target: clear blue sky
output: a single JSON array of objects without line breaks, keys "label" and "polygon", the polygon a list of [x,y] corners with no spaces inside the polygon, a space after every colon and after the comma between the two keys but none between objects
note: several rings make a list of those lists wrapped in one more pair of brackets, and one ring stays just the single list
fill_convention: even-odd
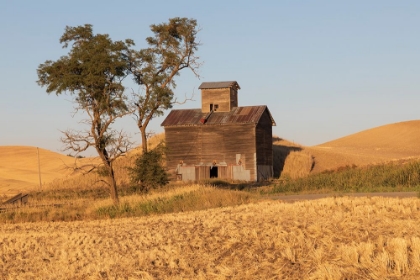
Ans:
[{"label": "clear blue sky", "polygon": [[[178,79],[177,96],[181,98],[194,92],[196,101],[175,108],[200,108],[199,84],[204,81],[236,80],[241,87],[239,98],[239,105],[268,105],[277,125],[272,131],[278,136],[308,146],[318,144],[381,125],[420,118],[420,1],[389,1],[385,0],[359,1],[201,1],[119,1],[26,1],[0,1],[0,78],[0,145],[19,145],[36,146],[58,152],[62,149],[60,130],[81,128],[79,115],[72,118],[72,105],[69,97],[49,95],[36,84],[38,65],[46,60],[55,60],[68,52],[62,49],[59,40],[66,27],[92,23],[95,33],[108,33],[113,40],[133,39],[138,49],[146,47],[145,38],[150,35],[150,24],[166,22],[170,17],[183,17],[196,18],[201,28],[199,38],[202,44],[198,53],[204,63],[200,70],[200,81],[185,70]],[[138,143],[140,138],[133,119],[128,118],[118,124],[129,132]],[[149,131],[164,132],[160,125],[164,118],[157,118],[150,124]]]}]

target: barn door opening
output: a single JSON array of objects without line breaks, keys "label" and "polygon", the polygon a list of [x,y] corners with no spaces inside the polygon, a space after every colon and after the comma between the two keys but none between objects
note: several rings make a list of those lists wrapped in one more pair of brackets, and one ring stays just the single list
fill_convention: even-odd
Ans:
[{"label": "barn door opening", "polygon": [[210,169],[210,178],[218,178],[218,167],[216,166],[211,166]]}]

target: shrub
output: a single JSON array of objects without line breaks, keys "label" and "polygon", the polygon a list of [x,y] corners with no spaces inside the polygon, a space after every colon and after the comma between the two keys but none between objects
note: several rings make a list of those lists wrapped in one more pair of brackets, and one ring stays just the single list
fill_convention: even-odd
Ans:
[{"label": "shrub", "polygon": [[154,149],[140,155],[135,159],[134,167],[130,168],[129,169],[132,184],[137,184],[142,192],[147,192],[151,189],[154,189],[166,185],[169,181],[168,175],[166,171],[163,166],[163,156],[164,152],[163,147],[159,146]]}]

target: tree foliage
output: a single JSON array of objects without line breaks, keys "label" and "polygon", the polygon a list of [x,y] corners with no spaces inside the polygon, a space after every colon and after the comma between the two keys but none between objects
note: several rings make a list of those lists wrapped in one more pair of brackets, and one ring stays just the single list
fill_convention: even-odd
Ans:
[{"label": "tree foliage", "polygon": [[111,196],[115,203],[118,203],[118,196],[114,172],[112,165],[113,161],[127,151],[130,147],[130,142],[123,132],[115,131],[112,126],[116,119],[129,113],[127,105],[122,82],[129,74],[129,48],[134,45],[133,40],[119,41],[112,41],[107,34],[93,34],[92,25],[87,24],[83,26],[71,27],[67,26],[60,40],[64,48],[70,47],[69,53],[55,61],[48,60],[37,68],[39,86],[46,87],[47,94],[54,92],[58,95],[66,93],[73,97],[76,111],[82,110],[88,116],[83,122],[88,125],[88,129],[81,131],[65,130],[62,140],[65,145],[65,149],[74,151],[78,153],[85,151],[90,147],[94,147],[107,171]]},{"label": "tree foliage", "polygon": [[140,190],[146,192],[152,189],[160,187],[165,185],[169,182],[168,175],[166,171],[163,166],[163,149],[158,146],[157,148],[148,151],[138,156],[135,161],[134,167],[129,169],[132,183],[140,185]]},{"label": "tree foliage", "polygon": [[147,152],[147,137],[146,130],[148,125],[152,118],[163,115],[164,110],[172,108],[173,103],[177,101],[174,98],[174,91],[176,84],[174,78],[179,75],[181,70],[188,68],[198,77],[197,71],[200,65],[199,58],[195,54],[200,44],[197,40],[198,29],[196,20],[192,19],[176,17],[168,20],[169,22],[150,26],[154,36],[146,38],[149,47],[131,53],[131,72],[133,73],[135,82],[142,87],[142,92],[135,95],[134,105],[136,112],[137,125],[140,131],[142,139],[142,146],[143,152]]},{"label": "tree foliage", "polygon": [[[135,114],[138,127],[141,133],[144,157],[151,157],[156,155],[147,153],[147,137],[146,130],[149,123],[154,117],[161,115],[175,103],[174,90],[176,86],[174,78],[179,75],[181,70],[188,68],[198,77],[197,70],[200,65],[195,54],[199,45],[196,36],[198,31],[196,19],[178,18],[171,18],[167,23],[151,25],[152,37],[145,38],[149,47],[138,51],[133,49],[134,43],[130,38],[123,41],[112,41],[108,34],[93,34],[92,25],[87,24],[75,27],[67,27],[60,39],[63,48],[69,48],[69,52],[55,61],[47,60],[37,68],[38,78],[37,82],[41,87],[45,87],[48,94],[53,92],[57,95],[68,94],[72,97],[75,105],[76,112],[83,111],[87,116],[83,122],[88,128],[84,130],[69,130],[63,131],[62,141],[65,145],[65,149],[76,152],[76,156],[90,147],[95,149],[102,161],[105,175],[107,173],[111,197],[118,204],[118,195],[113,166],[113,162],[131,148],[131,143],[123,131],[116,131],[113,127],[114,122],[119,118],[129,114]],[[139,93],[134,95],[134,99],[129,100],[123,82],[129,75],[143,90]],[[165,182],[165,177],[159,172],[159,184]],[[157,182],[151,181],[150,186],[154,186]]]}]

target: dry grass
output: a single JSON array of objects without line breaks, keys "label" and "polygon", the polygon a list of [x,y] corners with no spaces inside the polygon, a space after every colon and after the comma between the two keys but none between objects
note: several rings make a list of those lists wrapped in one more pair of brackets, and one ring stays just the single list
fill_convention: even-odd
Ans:
[{"label": "dry grass", "polygon": [[364,198],[341,197],[299,202],[291,204],[274,201],[202,211],[137,218],[77,222],[31,223],[4,225],[0,228],[0,279],[231,279],[393,279],[397,278],[414,279],[420,272],[420,217],[419,213],[420,199]]},{"label": "dry grass", "polygon": [[287,158],[291,152],[301,151],[304,147],[276,136],[274,136],[273,139],[273,165],[274,177],[277,178],[279,177],[285,167],[285,162]]},{"label": "dry grass", "polygon": [[286,157],[285,164],[283,169],[282,176],[287,176],[293,179],[300,178],[304,177],[310,174],[315,164],[314,159],[312,155],[306,151],[293,151]]},{"label": "dry grass", "polygon": [[138,193],[126,190],[120,190],[127,195],[121,197],[120,204],[116,206],[103,188],[54,190],[46,191],[39,193],[31,193],[28,204],[18,207],[11,205],[3,205],[0,214],[0,223],[40,222],[59,221],[73,221],[129,217],[137,217],[157,214],[182,212],[194,210],[201,210],[249,203],[256,200],[258,195],[243,191],[216,188],[210,185],[201,185],[195,184],[191,185],[168,186],[162,189],[154,190],[149,193]]}]

